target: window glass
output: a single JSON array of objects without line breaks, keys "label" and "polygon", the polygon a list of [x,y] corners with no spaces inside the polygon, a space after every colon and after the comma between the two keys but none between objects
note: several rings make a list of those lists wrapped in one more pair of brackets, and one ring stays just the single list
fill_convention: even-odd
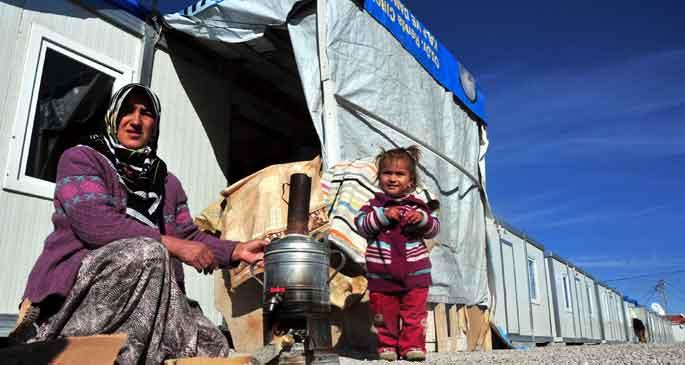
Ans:
[{"label": "window glass", "polygon": [[590,285],[586,283],[586,290],[587,294],[588,302],[589,313],[592,314],[593,312],[593,305],[592,300],[591,289]]},{"label": "window glass", "polygon": [[115,80],[112,76],[103,73],[51,48],[46,48],[33,121],[33,125],[25,171],[26,175],[43,180],[55,182],[57,163],[63,151],[79,143],[82,137],[95,132],[103,125],[103,120]]},{"label": "window glass", "polygon": [[64,150],[82,142],[86,136],[100,131],[104,126],[103,120],[112,91],[132,81],[135,74],[131,66],[98,53],[75,41],[38,24],[32,24],[26,52],[12,134],[9,145],[7,161],[2,188],[5,190],[51,200],[54,194],[57,164]]},{"label": "window glass", "polygon": [[565,308],[567,309],[571,309],[570,300],[570,296],[568,282],[568,278],[564,275],[562,278],[564,294],[564,298]]},{"label": "window glass", "polygon": [[535,259],[529,257],[527,261],[528,266],[529,288],[529,296],[532,301],[538,301],[537,275],[535,261]]}]

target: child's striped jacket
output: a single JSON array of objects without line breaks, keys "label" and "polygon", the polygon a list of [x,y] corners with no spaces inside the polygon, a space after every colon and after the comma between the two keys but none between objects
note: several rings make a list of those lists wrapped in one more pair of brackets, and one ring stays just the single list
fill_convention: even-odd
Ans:
[{"label": "child's striped jacket", "polygon": [[[355,224],[359,234],[367,238],[368,244],[366,251],[367,277],[369,290],[383,292],[397,292],[419,287],[427,287],[431,285],[429,253],[423,238],[433,238],[439,233],[440,224],[437,214],[437,207],[430,208],[425,202],[412,194],[398,199],[390,197],[383,193],[376,193],[374,197],[361,208],[355,219]],[[420,211],[424,218],[415,226],[389,220],[384,213],[384,209],[393,206],[399,206]]]}]

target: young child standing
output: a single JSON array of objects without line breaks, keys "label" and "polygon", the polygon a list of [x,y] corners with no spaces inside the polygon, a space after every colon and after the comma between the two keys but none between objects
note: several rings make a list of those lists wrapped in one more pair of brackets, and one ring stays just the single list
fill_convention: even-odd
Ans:
[{"label": "young child standing", "polygon": [[437,215],[437,204],[429,204],[413,194],[417,184],[417,167],[420,154],[417,146],[405,147],[382,152],[376,158],[378,179],[382,193],[378,193],[361,208],[355,219],[358,232],[369,240],[366,252],[367,275],[371,307],[374,314],[374,325],[377,332],[379,357],[384,360],[393,361],[398,359],[398,353],[402,358],[412,361],[425,361],[425,343],[428,289],[431,284],[429,252],[424,242],[424,238],[432,238],[438,234],[440,225]]}]

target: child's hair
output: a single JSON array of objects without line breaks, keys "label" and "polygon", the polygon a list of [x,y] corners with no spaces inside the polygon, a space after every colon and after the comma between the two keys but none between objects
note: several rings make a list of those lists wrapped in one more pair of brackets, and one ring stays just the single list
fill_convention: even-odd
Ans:
[{"label": "child's hair", "polygon": [[411,176],[415,188],[418,184],[418,179],[417,166],[421,157],[421,153],[417,145],[412,145],[407,147],[400,147],[385,151],[385,150],[378,154],[375,159],[377,168],[377,178],[380,182],[380,176],[382,167],[388,162],[398,160],[404,160],[408,162]]}]

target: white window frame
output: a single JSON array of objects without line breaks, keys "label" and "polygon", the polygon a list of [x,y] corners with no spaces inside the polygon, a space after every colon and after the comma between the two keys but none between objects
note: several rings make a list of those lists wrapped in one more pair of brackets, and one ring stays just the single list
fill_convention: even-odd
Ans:
[{"label": "white window frame", "polygon": [[[529,295],[531,303],[539,305],[541,304],[541,299],[539,287],[538,273],[537,266],[537,262],[536,258],[532,256],[528,256],[527,259],[528,271],[529,279],[528,277]],[[532,287],[532,292],[535,296],[531,296],[531,278],[534,285]]]},{"label": "white window frame", "polygon": [[567,275],[562,275],[562,287],[564,298],[564,309],[568,312],[572,312],[571,294],[570,287],[570,282]]},{"label": "white window frame", "polygon": [[133,68],[98,53],[66,37],[37,24],[32,24],[21,82],[21,87],[16,110],[12,136],[10,137],[7,162],[3,184],[3,189],[46,199],[53,199],[55,183],[26,175],[25,173],[33,129],[39,88],[41,83],[46,52],[50,49],[106,74],[114,78],[113,92],[132,81],[134,74]]}]

